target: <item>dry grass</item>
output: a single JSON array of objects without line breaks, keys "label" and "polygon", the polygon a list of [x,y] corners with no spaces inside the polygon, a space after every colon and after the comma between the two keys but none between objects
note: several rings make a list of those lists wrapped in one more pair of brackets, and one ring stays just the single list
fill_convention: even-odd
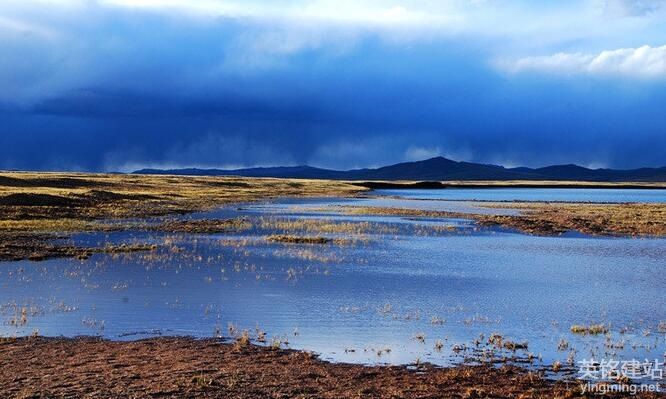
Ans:
[{"label": "dry grass", "polygon": [[560,233],[568,231],[576,231],[596,235],[666,236],[666,204],[661,203],[647,204],[607,204],[567,203],[525,203],[523,204],[505,204],[504,207],[521,209],[521,214],[517,216],[486,216],[480,218],[483,223],[490,224],[495,223],[511,227],[515,227],[527,232],[542,233]]},{"label": "dry grass", "polygon": [[151,230],[173,233],[209,234],[233,232],[238,232],[252,228],[251,222],[241,218],[235,218],[233,219],[214,219],[198,220],[178,221],[180,220],[167,221],[150,227]]},{"label": "dry grass", "polygon": [[[306,197],[353,196],[367,189],[336,181],[218,177],[163,176],[61,173],[0,173],[0,260],[12,260],[28,258],[37,260],[55,256],[78,256],[87,251],[51,243],[55,234],[79,232],[119,230],[138,227],[136,222],[108,224],[104,221],[188,213],[207,210],[227,204],[248,202],[279,197]],[[210,233],[241,229],[245,226],[242,221],[222,221],[166,222],[156,228],[163,230],[187,233]]]},{"label": "dry grass", "polygon": [[226,204],[247,202],[280,197],[302,197],[351,196],[366,190],[365,189],[338,181],[254,178],[131,175],[36,173],[0,173],[0,220],[50,220],[68,217],[77,220],[113,218],[142,217],[206,210]]},{"label": "dry grass", "polygon": [[606,334],[608,331],[608,327],[603,324],[594,324],[589,326],[585,325],[573,325],[570,329],[571,332],[575,334],[586,335],[593,335]]},{"label": "dry grass", "polygon": [[[221,344],[219,340],[196,340],[185,338],[162,338],[128,342],[107,341],[91,338],[71,339],[38,338],[0,339],[0,397],[112,397],[116,398],[147,397],[177,398],[188,397],[229,398],[490,398],[566,398],[589,397],[581,392],[580,381],[570,383],[549,381],[539,374],[514,366],[463,366],[451,368],[440,368],[420,363],[418,371],[404,367],[370,367],[359,365],[325,363],[309,354],[280,349],[279,341],[270,348]],[[636,397],[657,398],[660,394],[641,393]],[[621,394],[608,393],[607,398],[627,397]]]},{"label": "dry grass", "polygon": [[319,236],[302,236],[286,235],[279,234],[266,237],[266,240],[270,242],[275,242],[291,244],[327,244],[333,242],[333,239],[328,238]]},{"label": "dry grass", "polygon": [[486,226],[497,225],[516,229],[530,234],[549,235],[561,234],[570,231],[577,231],[591,235],[666,236],[666,204],[661,203],[647,204],[599,204],[577,203],[512,203],[508,204],[487,204],[486,207],[499,207],[520,210],[520,215],[495,215],[401,208],[357,207],[341,207],[342,211],[348,214],[383,215],[410,217],[445,218],[464,218],[477,220],[479,224]]}]

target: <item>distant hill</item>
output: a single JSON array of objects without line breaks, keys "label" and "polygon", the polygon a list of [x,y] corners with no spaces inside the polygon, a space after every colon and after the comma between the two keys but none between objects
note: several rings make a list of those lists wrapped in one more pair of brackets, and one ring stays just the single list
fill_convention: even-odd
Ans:
[{"label": "distant hill", "polygon": [[590,169],[575,165],[558,165],[539,168],[529,168],[525,167],[509,168],[495,165],[453,161],[443,157],[436,157],[427,160],[401,163],[383,167],[342,171],[318,168],[308,166],[251,168],[230,170],[216,169],[144,169],[133,172],[137,174],[160,174],[210,176],[232,176],[321,179],[356,180],[407,180],[430,181],[465,180],[525,180],[529,181],[542,180],[567,181],[626,182],[666,182],[666,167],[656,168],[644,168],[628,170],[600,169]]}]

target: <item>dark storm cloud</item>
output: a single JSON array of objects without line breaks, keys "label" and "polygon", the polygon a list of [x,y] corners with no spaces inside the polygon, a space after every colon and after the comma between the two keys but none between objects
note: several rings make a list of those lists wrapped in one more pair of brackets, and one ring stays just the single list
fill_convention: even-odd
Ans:
[{"label": "dark storm cloud", "polygon": [[[78,17],[66,16],[49,31],[14,24],[12,29],[33,29],[0,44],[6,61],[0,64],[0,81],[6,89],[0,96],[0,168],[98,170],[130,170],[146,166],[182,166],[227,167],[304,163],[335,168],[364,167],[442,155],[462,160],[530,166],[572,162],[594,166],[630,167],[666,165],[666,117],[663,109],[666,93],[664,81],[650,60],[661,57],[659,47],[615,53],[598,75],[583,71],[591,58],[581,52],[541,58],[503,55],[500,69],[493,60],[500,44],[513,48],[515,44],[489,39],[484,32],[447,35],[415,33],[402,27],[394,32],[321,31],[310,26],[269,28],[266,23],[226,16],[194,21],[129,10],[86,5]],[[634,69],[617,69],[615,62],[630,59]],[[427,22],[428,15],[416,15]]]}]

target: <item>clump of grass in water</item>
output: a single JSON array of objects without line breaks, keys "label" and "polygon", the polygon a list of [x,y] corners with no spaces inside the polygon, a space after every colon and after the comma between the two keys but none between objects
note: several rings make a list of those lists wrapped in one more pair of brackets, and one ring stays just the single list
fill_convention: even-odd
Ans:
[{"label": "clump of grass in water", "polygon": [[593,324],[588,326],[582,325],[575,325],[571,326],[570,331],[575,334],[588,335],[593,335],[606,334],[608,331],[608,327],[603,324]]},{"label": "clump of grass in water", "polygon": [[255,328],[255,330],[257,338],[256,337],[257,342],[264,343],[266,342],[266,332],[260,329],[259,325],[257,324]]},{"label": "clump of grass in water", "polygon": [[250,338],[248,330],[244,330],[241,335],[237,338],[235,344],[236,348],[240,349],[247,348],[250,344]]},{"label": "clump of grass in water", "polygon": [[415,333],[414,339],[423,344],[425,344],[425,334],[423,333],[417,333],[416,335]]},{"label": "clump of grass in water", "polygon": [[517,342],[511,341],[507,339],[498,333],[494,333],[489,336],[488,343],[499,349],[502,348],[513,351],[520,350],[528,350],[528,342]]},{"label": "clump of grass in water", "polygon": [[391,349],[389,348],[384,348],[382,349],[378,349],[376,352],[377,356],[379,357],[383,356],[384,353],[388,354],[391,353]]},{"label": "clump of grass in water", "polygon": [[658,326],[658,331],[661,333],[666,333],[666,321],[661,321]]},{"label": "clump of grass in water", "polygon": [[274,350],[278,350],[281,349],[282,341],[277,337],[273,337],[270,347]]},{"label": "clump of grass in water", "polygon": [[318,236],[303,236],[287,235],[280,234],[276,235],[271,235],[266,237],[266,240],[270,242],[275,242],[293,244],[327,244],[332,242],[333,240],[329,238]]},{"label": "clump of grass in water", "polygon": [[559,361],[555,361],[552,366],[552,370],[557,373],[558,372],[561,370],[562,366],[561,362]]},{"label": "clump of grass in water", "polygon": [[443,350],[444,345],[442,341],[438,339],[435,343],[434,348],[437,352],[441,352],[442,348]]},{"label": "clump of grass in water", "polygon": [[502,347],[504,338],[503,337],[503,336],[497,333],[492,333],[488,339],[488,343],[496,347]]},{"label": "clump of grass in water", "polygon": [[452,347],[452,351],[455,353],[459,353],[467,350],[467,347],[463,344],[454,344]]},{"label": "clump of grass in water", "polygon": [[527,350],[528,348],[528,343],[526,342],[518,342],[508,341],[508,340],[504,342],[503,346],[504,348],[515,352],[517,350]]},{"label": "clump of grass in water", "polygon": [[233,323],[228,323],[228,327],[229,335],[231,336],[235,336],[237,331],[237,329]]}]

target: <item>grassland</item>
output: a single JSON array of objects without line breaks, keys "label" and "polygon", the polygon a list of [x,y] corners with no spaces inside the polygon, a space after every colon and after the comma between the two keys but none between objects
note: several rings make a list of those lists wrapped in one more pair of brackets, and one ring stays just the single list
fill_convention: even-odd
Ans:
[{"label": "grassland", "polygon": [[[137,228],[137,223],[131,219],[187,213],[206,210],[228,204],[234,204],[281,197],[306,197],[353,196],[368,189],[342,182],[314,180],[298,180],[221,177],[145,176],[105,174],[17,173],[0,173],[0,260],[40,259],[65,256],[84,257],[100,248],[77,248],[56,239],[78,232],[121,230],[127,228]],[[223,231],[232,227],[238,228],[239,221],[201,221],[197,222],[166,222],[157,227],[165,231],[191,233]],[[109,221],[122,222],[109,225]]]},{"label": "grassland", "polygon": [[282,197],[308,197],[349,196],[367,190],[347,183],[334,181],[217,177],[163,176],[100,174],[19,173],[0,173],[0,230],[24,230],[26,225],[31,231],[55,231],[89,229],[95,226],[91,221],[114,218],[139,218],[205,210],[226,204],[238,203]]}]

